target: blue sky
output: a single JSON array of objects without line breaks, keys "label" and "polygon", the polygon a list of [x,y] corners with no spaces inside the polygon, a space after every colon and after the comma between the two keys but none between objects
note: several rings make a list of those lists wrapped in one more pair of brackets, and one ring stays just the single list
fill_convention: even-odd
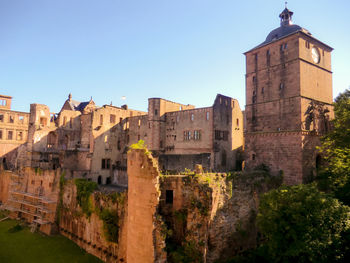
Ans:
[{"label": "blue sky", "polygon": [[[133,109],[147,110],[148,97],[161,97],[169,100],[202,107],[212,105],[217,92],[238,99],[242,109],[245,103],[245,58],[243,53],[263,42],[270,31],[279,26],[279,14],[284,8],[284,1],[274,0],[257,1],[209,0],[30,0],[0,0],[0,94],[13,96],[13,110],[29,111],[29,103],[40,103],[48,105],[52,112],[58,112],[70,92],[75,100],[86,101],[92,96],[97,105],[109,104],[111,100],[116,107],[126,103]],[[317,38],[335,49],[332,56],[333,84],[334,97],[350,86],[350,28],[349,14],[350,0],[290,0],[287,7],[294,12],[293,22],[307,29]],[[125,102],[120,98],[126,96]]]}]

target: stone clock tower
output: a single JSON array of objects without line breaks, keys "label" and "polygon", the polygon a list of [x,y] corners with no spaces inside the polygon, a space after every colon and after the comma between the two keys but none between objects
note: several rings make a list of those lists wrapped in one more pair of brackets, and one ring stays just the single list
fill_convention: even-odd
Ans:
[{"label": "stone clock tower", "polygon": [[320,158],[317,153],[316,146],[320,144],[319,137],[329,129],[329,121],[333,116],[332,100],[333,102],[332,89],[331,54],[332,48],[312,36],[310,32],[299,26],[292,23],[293,12],[285,8],[279,16],[281,23],[279,27],[269,33],[265,41],[256,47],[245,53],[246,59],[246,122],[245,139],[246,167],[250,169],[263,163],[269,166],[274,174],[284,171],[284,182],[288,184],[298,184],[310,180],[315,174]]}]

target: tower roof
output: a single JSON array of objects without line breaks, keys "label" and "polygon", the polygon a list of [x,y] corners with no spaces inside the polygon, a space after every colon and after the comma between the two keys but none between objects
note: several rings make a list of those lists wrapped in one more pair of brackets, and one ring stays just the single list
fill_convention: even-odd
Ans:
[{"label": "tower roof", "polygon": [[257,46],[252,49],[253,50],[262,46],[266,45],[270,43],[278,40],[292,34],[299,32],[301,32],[311,36],[310,32],[304,28],[303,28],[298,25],[293,24],[292,20],[293,12],[291,11],[286,7],[279,15],[280,21],[281,19],[280,25],[281,26],[271,31],[267,36],[264,42]]}]

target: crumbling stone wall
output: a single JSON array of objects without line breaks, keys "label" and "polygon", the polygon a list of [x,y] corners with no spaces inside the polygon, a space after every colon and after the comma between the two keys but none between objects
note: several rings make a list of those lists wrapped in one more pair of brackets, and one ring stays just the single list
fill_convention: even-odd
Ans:
[{"label": "crumbling stone wall", "polygon": [[161,227],[162,228],[163,224],[159,214],[157,214],[157,210],[159,202],[160,193],[159,188],[159,174],[156,161],[151,156],[145,149],[131,150],[128,154],[128,174],[129,178],[128,197],[128,214],[127,263],[166,262],[166,255],[163,249],[165,245]]},{"label": "crumbling stone wall", "polygon": [[[127,216],[127,192],[113,191],[104,192],[96,191],[90,196],[91,208],[91,215],[85,214],[79,205],[77,199],[77,188],[73,180],[69,180],[64,182],[62,189],[58,214],[58,221],[60,233],[73,241],[88,252],[98,257],[106,262],[126,262],[127,228],[126,220]],[[114,226],[114,235],[117,231],[117,236],[112,237],[113,241],[109,241],[108,231],[104,222],[104,213],[113,213],[113,218],[117,218],[116,226]]]}]

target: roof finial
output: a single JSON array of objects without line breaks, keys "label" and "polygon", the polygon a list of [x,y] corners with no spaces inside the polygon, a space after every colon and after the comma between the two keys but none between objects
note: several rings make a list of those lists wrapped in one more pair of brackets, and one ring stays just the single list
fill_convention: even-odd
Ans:
[{"label": "roof finial", "polygon": [[288,2],[286,0],[285,2],[285,8],[287,8],[287,6]]},{"label": "roof finial", "polygon": [[70,92],[68,97],[69,101],[71,101],[72,97],[72,94]]}]

